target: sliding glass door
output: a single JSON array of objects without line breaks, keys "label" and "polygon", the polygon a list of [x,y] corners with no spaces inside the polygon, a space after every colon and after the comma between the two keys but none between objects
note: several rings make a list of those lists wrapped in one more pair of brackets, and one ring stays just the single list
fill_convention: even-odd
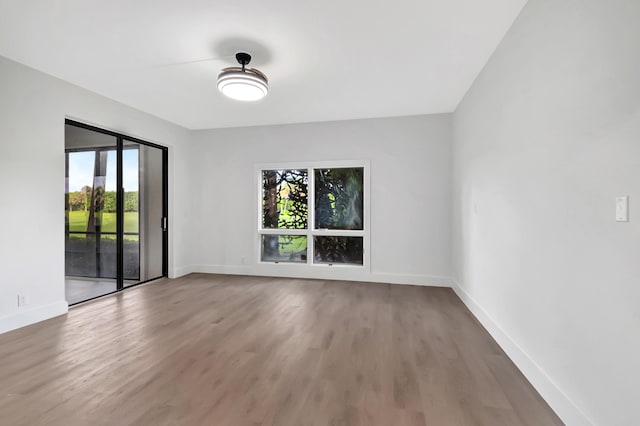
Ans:
[{"label": "sliding glass door", "polygon": [[167,228],[164,203],[165,199],[163,150],[124,139],[123,144],[124,221],[124,245],[125,259],[124,268],[125,278],[124,285],[128,286],[160,277],[164,275],[164,238]]},{"label": "sliding glass door", "polygon": [[104,130],[67,120],[65,128],[66,181],[65,202],[65,258],[66,296],[69,304],[74,304],[120,290],[126,287],[165,276],[167,271],[167,152],[166,148]]}]

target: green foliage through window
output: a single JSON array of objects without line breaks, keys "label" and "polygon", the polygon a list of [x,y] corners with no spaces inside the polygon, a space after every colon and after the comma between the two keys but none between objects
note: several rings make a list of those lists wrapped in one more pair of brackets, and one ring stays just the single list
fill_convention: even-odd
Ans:
[{"label": "green foliage through window", "polygon": [[316,236],[314,239],[314,260],[316,263],[359,264],[363,264],[363,237],[329,236]]},{"label": "green foliage through window", "polygon": [[[262,191],[261,230],[279,230],[277,231],[261,232],[261,260],[277,262],[340,264],[364,265],[364,167],[345,167],[343,168],[285,169],[261,170]],[[313,217],[314,229],[309,229],[308,193],[313,188]],[[313,244],[313,259],[307,259],[307,244]],[[344,232],[348,231],[350,236],[332,235],[332,230]]]},{"label": "green foliage through window", "polygon": [[317,229],[363,230],[363,190],[364,168],[335,168],[333,169],[315,169],[315,228]]},{"label": "green foliage through window", "polygon": [[[69,211],[88,211],[91,203],[91,187],[84,187],[82,191],[69,192]],[[105,191],[100,186],[96,192],[96,209],[102,205],[102,211],[108,213],[115,213],[117,209],[117,195],[115,191]],[[138,191],[130,191],[124,193],[124,212],[138,212],[138,199],[139,201]]]},{"label": "green foliage through window", "polygon": [[307,229],[307,223],[308,173],[306,169],[294,170],[266,170],[262,171],[263,193],[263,227],[269,229]]}]

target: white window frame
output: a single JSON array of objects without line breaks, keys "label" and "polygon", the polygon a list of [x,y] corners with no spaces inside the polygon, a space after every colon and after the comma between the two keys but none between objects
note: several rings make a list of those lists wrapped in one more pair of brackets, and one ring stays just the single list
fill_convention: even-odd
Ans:
[{"label": "white window frame", "polygon": [[[255,203],[257,212],[256,217],[257,221],[254,227],[255,257],[257,265],[269,265],[323,268],[355,268],[370,272],[370,231],[371,227],[370,218],[370,162],[366,160],[340,160],[334,161],[264,163],[255,165],[255,184],[256,192]],[[326,169],[328,168],[363,168],[364,173],[363,180],[363,230],[343,230],[315,229],[315,182],[314,169]],[[308,210],[307,229],[263,229],[263,209],[262,204],[263,200],[262,171],[267,170],[285,170],[287,169],[308,169],[308,187],[307,206]],[[363,264],[319,263],[314,263],[314,247],[313,236],[350,236],[363,238]],[[261,243],[262,235],[299,235],[307,237],[307,263],[263,261],[261,257]]]}]

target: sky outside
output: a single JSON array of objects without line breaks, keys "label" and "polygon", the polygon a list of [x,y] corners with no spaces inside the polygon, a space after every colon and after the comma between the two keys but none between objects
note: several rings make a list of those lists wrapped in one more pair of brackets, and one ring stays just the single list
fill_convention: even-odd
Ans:
[{"label": "sky outside", "polygon": [[[74,192],[79,191],[84,186],[89,186],[93,187],[93,176],[95,157],[95,151],[89,151],[85,152],[69,152],[69,192]],[[134,149],[123,150],[123,184],[125,192],[138,191],[138,171],[139,167],[138,160],[138,150]],[[106,173],[106,191],[116,191],[116,151],[108,151],[108,155]]]}]

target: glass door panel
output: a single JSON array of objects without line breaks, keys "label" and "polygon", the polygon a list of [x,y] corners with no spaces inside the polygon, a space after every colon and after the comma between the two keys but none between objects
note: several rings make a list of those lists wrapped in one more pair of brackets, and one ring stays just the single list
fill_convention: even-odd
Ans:
[{"label": "glass door panel", "polygon": [[164,153],[162,149],[124,139],[123,144],[123,177],[124,199],[124,287],[161,277],[164,273],[164,240],[166,231],[164,177],[165,170],[164,163]]},{"label": "glass door panel", "polygon": [[118,142],[116,137],[82,128],[66,125],[65,130],[66,177],[65,188],[65,278],[67,303],[72,304],[116,291],[117,287],[117,165],[116,155]]}]

